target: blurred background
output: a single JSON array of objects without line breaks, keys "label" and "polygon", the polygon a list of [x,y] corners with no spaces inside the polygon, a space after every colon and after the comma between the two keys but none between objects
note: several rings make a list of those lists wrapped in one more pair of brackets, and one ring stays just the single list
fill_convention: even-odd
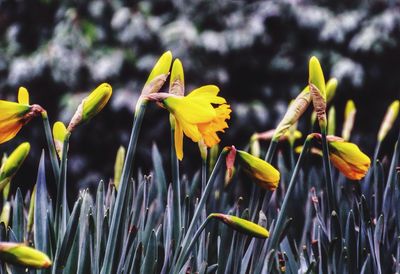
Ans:
[{"label": "blurred background", "polygon": [[[320,59],[326,78],[335,77],[340,81],[333,103],[337,109],[337,135],[340,135],[344,107],[348,99],[354,99],[357,109],[356,123],[352,138],[366,153],[372,155],[379,126],[389,104],[399,98],[400,78],[400,5],[398,1],[322,1],[280,0],[263,1],[201,0],[108,1],[0,0],[0,98],[15,101],[19,85],[30,90],[31,102],[42,105],[48,112],[51,123],[60,120],[68,123],[82,98],[102,82],[109,82],[113,87],[113,95],[107,107],[89,123],[78,128],[71,137],[69,160],[69,188],[96,186],[100,178],[107,181],[112,177],[115,154],[120,145],[127,146],[132,123],[134,106],[153,64],[164,51],[171,50],[175,58],[180,58],[185,69],[186,91],[205,84],[217,84],[232,107],[233,112],[229,128],[223,136],[221,146],[234,144],[239,148],[244,148],[253,133],[273,129],[286,110],[288,102],[298,94],[308,82],[308,58],[314,54]],[[169,125],[167,112],[155,105],[148,108],[139,141],[139,149],[136,164],[147,174],[151,169],[151,148],[154,141],[164,156],[165,166],[169,167]],[[20,143],[29,140],[33,146],[30,154],[14,184],[29,188],[34,184],[41,149],[46,147],[41,119],[36,119],[22,129],[16,138],[0,146],[0,153],[9,152]],[[189,176],[199,167],[200,160],[197,145],[185,140],[183,168]],[[390,152],[397,134],[397,128],[389,134],[383,145],[383,154]],[[302,118],[299,126],[306,135],[310,130],[310,112]],[[49,179],[51,168],[48,163]]]}]

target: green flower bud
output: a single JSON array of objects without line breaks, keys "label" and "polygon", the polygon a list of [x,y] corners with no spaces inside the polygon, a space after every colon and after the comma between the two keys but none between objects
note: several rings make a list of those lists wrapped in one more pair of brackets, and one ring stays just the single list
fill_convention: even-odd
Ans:
[{"label": "green flower bud", "polygon": [[0,217],[0,222],[3,222],[5,225],[5,227],[8,227],[10,217],[11,207],[10,202],[5,202],[3,206],[2,211]]},{"label": "green flower bud", "polygon": [[336,111],[334,106],[331,106],[328,113],[328,135],[335,135],[336,127]]},{"label": "green flower bud", "polygon": [[80,124],[88,121],[100,112],[105,106],[109,100],[112,94],[112,87],[107,83],[102,83],[91,93],[85,98],[82,101],[77,110],[72,118],[68,127],[68,131],[72,132],[75,127]]},{"label": "green flower bud", "polygon": [[144,95],[148,95],[152,93],[157,93],[160,89],[166,80],[168,76],[172,61],[172,54],[169,50],[162,55],[154,66],[144,86],[141,94]]},{"label": "green flower bud", "polygon": [[30,149],[30,144],[27,142],[23,142],[25,143],[20,144],[10,155],[4,164],[1,168],[0,173],[0,191],[4,189],[4,188],[11,180],[15,175],[18,170],[19,169],[29,153]]},{"label": "green flower bud", "polygon": [[125,159],[125,148],[122,146],[120,146],[117,152],[116,158],[114,166],[114,184],[117,190],[119,185],[121,177]]},{"label": "green flower bud", "polygon": [[211,213],[208,218],[214,218],[221,221],[233,229],[244,234],[254,237],[261,238],[268,238],[269,234],[268,230],[263,227],[252,222],[235,216],[218,213]]},{"label": "green flower bud", "polygon": [[0,242],[0,259],[5,262],[8,263],[20,265],[28,267],[41,268],[46,268],[51,267],[52,263],[48,256],[44,253],[38,250],[19,243],[5,242]]},{"label": "green flower bud", "polygon": [[336,78],[331,78],[326,84],[326,97],[327,103],[331,102],[334,97],[337,88],[338,82]]},{"label": "green flower bud", "polygon": [[180,60],[176,59],[173,64],[172,67],[171,71],[170,84],[169,93],[179,96],[184,96],[184,73],[182,64]]},{"label": "green flower bud", "polygon": [[395,100],[388,108],[378,134],[378,141],[381,142],[386,136],[389,131],[392,127],[394,122],[397,118],[399,111],[399,100]]}]

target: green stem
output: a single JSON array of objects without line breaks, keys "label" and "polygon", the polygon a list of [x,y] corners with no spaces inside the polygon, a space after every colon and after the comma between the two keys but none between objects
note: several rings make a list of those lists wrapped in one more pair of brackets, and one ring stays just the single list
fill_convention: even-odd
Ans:
[{"label": "green stem", "polygon": [[377,141],[379,142],[377,143],[375,149],[372,163],[373,163],[374,166],[378,158],[381,146],[381,141]]},{"label": "green stem", "polygon": [[197,223],[197,220],[200,216],[202,210],[214,185],[216,179],[220,169],[225,161],[225,157],[228,151],[226,148],[220,154],[213,170],[208,181],[203,193],[193,215],[188,229],[184,239],[181,245],[181,250],[179,257],[177,258],[177,262],[174,268],[174,274],[180,267],[183,262],[182,255],[186,253],[188,248],[188,243],[189,239],[195,228],[195,224]]},{"label": "green stem", "polygon": [[276,150],[278,144],[278,140],[271,140],[267,153],[265,157],[265,161],[269,163],[271,163],[272,160]]},{"label": "green stem", "polygon": [[45,134],[48,147],[52,167],[55,178],[56,183],[58,183],[60,174],[60,169],[58,160],[55,148],[52,134],[51,129],[48,118],[47,112],[45,110],[43,113],[42,111],[42,116]]},{"label": "green stem", "polygon": [[309,148],[312,138],[307,138],[303,146],[303,149],[299,157],[295,167],[290,181],[280,210],[278,216],[277,220],[272,233],[271,237],[269,241],[269,250],[277,249],[276,248],[278,244],[279,238],[283,230],[287,215],[287,207],[291,197],[293,190],[294,192],[295,182],[306,154],[308,153]]},{"label": "green stem", "polygon": [[326,138],[326,134],[325,130],[322,130],[322,139],[323,159],[323,163],[325,174],[325,180],[327,192],[328,204],[329,215],[334,209],[337,213],[336,196],[336,192],[334,191],[331,174],[331,169],[329,156],[329,152],[328,143]]},{"label": "green stem", "polygon": [[[194,245],[201,234],[205,227],[211,219],[212,217],[210,216],[209,215],[199,227],[192,238],[189,244],[184,252],[180,257],[180,260],[177,262],[181,261],[182,263],[183,264],[187,259]],[[175,269],[175,273],[178,273],[181,267],[177,264],[176,266],[179,267]]]},{"label": "green stem", "polygon": [[169,120],[174,122],[171,123],[171,154],[172,176],[172,183],[174,196],[173,203],[174,221],[175,223],[173,231],[173,239],[175,239],[175,247],[179,246],[177,240],[181,231],[182,226],[181,197],[180,189],[179,166],[179,161],[176,154],[175,147],[175,140],[174,136],[175,130],[174,119]]},{"label": "green stem", "polygon": [[136,111],[131,134],[130,140],[124,165],[121,177],[121,179],[111,219],[111,223],[109,231],[109,237],[107,241],[106,249],[104,258],[105,258],[101,272],[103,274],[112,273],[113,264],[117,261],[115,258],[116,251],[117,246],[116,246],[118,237],[121,230],[120,228],[121,224],[121,215],[124,207],[124,203],[131,174],[132,166],[136,150],[137,142],[146,107],[147,105],[147,100],[143,99],[137,104],[140,104]]},{"label": "green stem", "polygon": [[67,157],[69,144],[70,132],[65,137],[63,144],[63,148],[61,162],[61,168],[59,176],[59,180],[57,183],[57,196],[56,201],[55,224],[55,232],[60,236],[64,234],[67,224],[67,215],[69,215],[69,211],[66,196],[66,181],[67,161]]}]

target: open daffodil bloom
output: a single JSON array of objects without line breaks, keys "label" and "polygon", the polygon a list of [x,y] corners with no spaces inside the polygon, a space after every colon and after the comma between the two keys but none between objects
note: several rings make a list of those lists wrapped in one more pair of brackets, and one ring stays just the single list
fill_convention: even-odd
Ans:
[{"label": "open daffodil bloom", "polygon": [[194,142],[203,141],[209,148],[221,142],[216,132],[224,132],[224,129],[228,127],[226,120],[230,119],[231,109],[224,98],[218,96],[219,88],[214,85],[207,85],[194,90],[186,96],[178,96],[173,94],[161,93],[147,95],[150,100],[160,101],[169,111],[175,119],[175,148],[178,159],[182,161],[183,155],[183,133]]},{"label": "open daffodil bloom", "polygon": [[14,137],[19,132],[23,125],[27,123],[34,117],[35,117],[45,110],[39,105],[29,105],[29,93],[25,88],[21,87],[18,93],[18,102],[13,102],[2,100],[0,100],[0,143],[6,142]]}]

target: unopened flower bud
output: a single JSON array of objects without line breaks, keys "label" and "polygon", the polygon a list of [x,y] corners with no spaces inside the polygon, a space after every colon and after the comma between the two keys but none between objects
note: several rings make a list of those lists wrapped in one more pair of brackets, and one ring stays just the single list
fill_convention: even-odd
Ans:
[{"label": "unopened flower bud", "polygon": [[354,123],[356,114],[356,108],[354,103],[352,100],[348,100],[346,104],[344,116],[344,121],[342,133],[342,138],[346,141],[350,140],[350,138]]},{"label": "unopened flower bud", "polygon": [[58,155],[61,160],[62,157],[63,147],[65,139],[69,137],[67,136],[70,134],[63,123],[59,121],[57,121],[53,126],[53,136],[55,148]]},{"label": "unopened flower bud", "polygon": [[3,206],[0,217],[0,224],[2,221],[5,225],[5,227],[8,227],[9,223],[11,208],[10,202],[6,201]]},{"label": "unopened flower bud", "polygon": [[169,50],[161,56],[154,66],[142,90],[141,94],[145,96],[146,95],[153,93],[157,93],[165,82],[168,76],[172,61],[172,54]]},{"label": "unopened flower bud", "polygon": [[276,128],[273,135],[272,140],[275,141],[279,140],[280,137],[285,134],[285,133],[292,125],[298,121],[298,120],[308,107],[311,101],[310,91],[308,85],[293,101],[289,106],[283,118]]},{"label": "unopened flower bud", "polygon": [[83,99],[77,110],[72,118],[68,127],[68,131],[72,132],[75,127],[80,124],[88,121],[100,112],[105,106],[109,100],[112,94],[112,86],[106,83],[100,85],[91,93],[87,97]]},{"label": "unopened flower bud", "polygon": [[116,158],[114,166],[114,184],[117,190],[120,182],[121,177],[125,159],[125,154],[126,152],[124,147],[122,146],[120,146],[117,152]]},{"label": "unopened flower bud", "polygon": [[221,213],[211,213],[208,218],[214,218],[221,221],[227,225],[231,228],[237,231],[250,236],[258,238],[268,238],[269,234],[268,230],[261,226],[252,222],[235,216],[223,214]]},{"label": "unopened flower bud", "polygon": [[331,102],[333,99],[335,95],[338,83],[337,79],[335,78],[330,78],[326,84],[326,97],[327,103]]},{"label": "unopened flower bud", "polygon": [[169,93],[171,93],[178,96],[184,96],[184,73],[182,64],[180,60],[176,59],[172,65],[170,81]]},{"label": "unopened flower bud", "polygon": [[386,136],[389,131],[392,127],[394,122],[397,118],[399,110],[399,100],[396,100],[389,106],[383,121],[380,128],[378,135],[378,141],[381,142]]},{"label": "unopened flower bud", "polygon": [[28,267],[41,268],[46,268],[51,267],[52,263],[48,256],[44,253],[36,249],[27,246],[23,244],[10,242],[0,242],[0,259],[5,262],[24,266]]},{"label": "unopened flower bud", "polygon": [[19,169],[29,153],[30,149],[30,144],[27,142],[25,142],[21,144],[10,154],[3,166],[1,167],[0,174],[0,191],[4,189],[4,188],[11,180],[15,175],[18,170]]},{"label": "unopened flower bud", "polygon": [[336,127],[336,111],[334,106],[331,106],[328,113],[328,135],[335,135]]}]

